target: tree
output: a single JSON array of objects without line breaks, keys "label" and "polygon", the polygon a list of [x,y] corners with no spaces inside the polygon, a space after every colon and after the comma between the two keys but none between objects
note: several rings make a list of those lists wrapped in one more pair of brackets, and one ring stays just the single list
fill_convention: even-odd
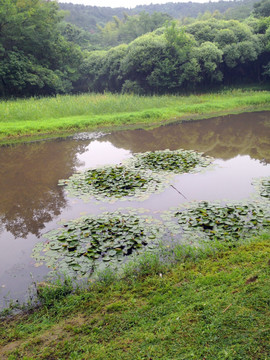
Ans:
[{"label": "tree", "polygon": [[253,12],[255,17],[266,17],[270,16],[270,0],[263,0],[259,2],[254,4],[254,7]]},{"label": "tree", "polygon": [[59,25],[62,17],[58,10],[58,6],[56,2],[47,2],[43,0],[1,0],[0,7],[0,61],[1,65],[0,74],[0,95],[4,96],[15,95],[27,95],[53,93],[70,91],[72,87],[72,83],[77,77],[76,69],[81,59],[81,52],[73,43],[69,42],[60,34]]},{"label": "tree", "polygon": [[201,43],[200,47],[194,49],[193,53],[195,59],[199,65],[201,70],[200,73],[201,78],[204,83],[221,82],[223,77],[223,75],[219,67],[222,62],[222,58],[223,52],[214,44],[210,42],[206,42],[202,44]]},{"label": "tree", "polygon": [[156,36],[153,34],[147,34],[135,40],[128,46],[126,55],[121,62],[121,66],[120,69],[125,80],[137,81],[138,84],[147,92],[151,92],[151,86],[148,81],[148,80],[152,73],[155,69],[166,56],[166,42],[163,36]]}]

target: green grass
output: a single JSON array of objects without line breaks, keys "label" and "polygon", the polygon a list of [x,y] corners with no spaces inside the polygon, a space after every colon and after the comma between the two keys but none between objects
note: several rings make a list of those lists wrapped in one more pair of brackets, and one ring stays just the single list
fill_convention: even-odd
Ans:
[{"label": "green grass", "polygon": [[146,96],[102,94],[69,95],[38,99],[34,98],[23,100],[12,100],[0,102],[0,142],[4,143],[21,137],[54,134],[87,130],[94,130],[104,128],[144,124],[159,124],[166,121],[185,120],[214,116],[220,114],[236,113],[245,111],[270,110],[270,91],[252,91],[239,89],[210,94],[183,96]]},{"label": "green grass", "polygon": [[[3,320],[0,326],[0,358],[13,360],[46,359],[116,359],[134,360],[148,359],[225,360],[252,359],[269,360],[270,349],[270,233],[259,236],[235,248],[216,250],[209,248],[202,251],[185,247],[174,249],[174,262],[170,265],[156,256],[147,255],[125,269],[122,279],[115,280],[114,274],[109,271],[99,275],[100,282],[93,284],[90,288],[67,295],[69,291],[59,292],[56,287],[47,288],[43,294],[44,305],[31,314],[26,314]],[[69,284],[65,284],[65,289],[69,290]]]}]

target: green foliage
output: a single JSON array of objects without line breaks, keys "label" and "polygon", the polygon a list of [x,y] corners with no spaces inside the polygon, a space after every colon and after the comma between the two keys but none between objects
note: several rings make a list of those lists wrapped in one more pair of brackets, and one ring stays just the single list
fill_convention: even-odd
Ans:
[{"label": "green foliage", "polygon": [[166,150],[164,151],[148,152],[135,154],[133,158],[127,160],[124,164],[115,166],[107,166],[99,168],[87,170],[81,173],[73,174],[68,180],[59,180],[59,185],[65,185],[68,193],[73,196],[77,196],[87,201],[94,196],[96,199],[104,201],[113,200],[124,200],[128,197],[133,196],[137,198],[145,199],[151,193],[163,190],[164,184],[171,173],[181,173],[190,172],[209,165],[212,160],[210,157],[203,157],[202,154],[194,151],[182,150],[172,151]]},{"label": "green foliage", "polygon": [[118,17],[119,21],[127,20],[128,16],[134,18],[134,14],[138,17],[143,13],[148,16],[152,16],[156,13],[158,17],[164,14],[175,19],[182,19],[180,21],[193,20],[205,13],[216,18],[223,17],[227,19],[244,19],[249,16],[257,0],[247,0],[243,1],[223,1],[202,3],[182,2],[169,2],[165,4],[161,4],[139,5],[132,9],[124,8],[116,8],[92,6],[78,5],[70,3],[59,3],[61,9],[65,10],[65,20],[89,32],[95,33],[100,25],[103,27],[115,17]]},{"label": "green foliage", "polygon": [[108,285],[90,284],[88,289],[82,289],[64,299],[52,302],[52,306],[39,308],[32,313],[1,320],[0,329],[1,356],[11,359],[82,359],[90,356],[94,359],[121,359],[129,360],[149,358],[165,360],[170,359],[202,359],[217,360],[232,359],[236,360],[249,359],[268,359],[270,318],[269,313],[269,265],[270,249],[270,233],[256,237],[230,250],[198,249],[194,257],[189,248],[183,247],[181,261],[168,264],[161,258],[145,256],[127,272],[125,279],[118,279],[112,283],[109,274]]},{"label": "green foliage", "polygon": [[47,307],[51,307],[55,304],[54,303],[63,299],[66,298],[67,295],[71,294],[74,289],[74,286],[71,278],[67,278],[62,279],[60,278],[49,283],[39,283],[37,286],[37,301],[43,306]]},{"label": "green foliage", "polygon": [[89,216],[65,223],[62,228],[47,233],[48,242],[44,243],[40,243],[35,246],[32,256],[39,262],[45,262],[47,266],[59,271],[61,273],[73,277],[90,277],[95,270],[98,269],[97,274],[98,278],[102,268],[108,266],[115,268],[129,256],[142,252],[146,246],[148,250],[157,247],[157,239],[160,238],[163,232],[160,223],[150,217],[136,215],[136,213],[131,211],[127,213],[116,212],[112,213],[106,213],[96,216]]},{"label": "green foliage", "polygon": [[0,95],[4,96],[54,93],[61,92],[69,92],[72,88],[72,82],[78,78],[78,73],[75,71],[81,59],[81,52],[74,44],[65,40],[61,35],[58,26],[62,18],[58,10],[58,5],[54,2],[39,1],[31,0],[21,1],[3,0],[0,5],[0,29],[1,27],[0,54],[1,67],[0,74]]},{"label": "green foliage", "polygon": [[224,205],[212,204],[204,201],[192,206],[192,207],[187,210],[174,212],[177,222],[183,230],[191,233],[191,238],[195,234],[205,236],[205,239],[219,241],[236,241],[249,236],[264,228],[270,227],[270,218],[269,213],[266,212],[263,206],[255,205],[251,203],[247,204],[234,204],[223,206]]},{"label": "green foliage", "polygon": [[270,15],[270,1],[268,0],[262,0],[254,4],[254,9],[253,11],[255,16],[258,17],[269,17]]},{"label": "green foliage", "polygon": [[[233,20],[227,21],[211,17],[206,20],[196,21],[185,28],[173,21],[157,32],[150,33],[137,38],[125,47],[117,48],[104,52],[92,52],[86,58],[82,66],[82,79],[80,84],[87,81],[88,86],[83,88],[95,91],[102,91],[106,90],[117,91],[121,89],[123,93],[149,94],[158,93],[173,93],[186,90],[204,89],[215,83],[232,83],[236,81],[251,80],[256,81],[267,74],[262,71],[267,51],[268,31],[266,25],[263,35],[263,24],[259,25],[255,20],[249,24]],[[257,34],[253,34],[256,28]]]},{"label": "green foliage", "polygon": [[[86,91],[102,92],[106,91],[139,94],[165,94],[208,89],[216,84],[231,85],[237,83],[267,81],[268,72],[267,68],[269,48],[269,22],[267,17],[261,19],[251,18],[245,21],[224,20],[219,12],[206,12],[195,21],[172,21],[168,14],[155,12],[151,14],[144,12],[131,16],[128,12],[121,16],[114,14],[112,20],[104,25],[98,25],[99,31],[95,33],[89,33],[75,26],[62,22],[63,16],[55,2],[28,0],[22,4],[19,0],[4,0],[0,5],[2,10],[0,17],[1,36],[0,47],[0,96],[36,95]],[[75,8],[80,11],[83,7]]]},{"label": "green foliage", "polygon": [[162,171],[177,173],[184,173],[193,171],[197,166],[205,167],[209,165],[212,159],[209,157],[205,157],[200,153],[194,151],[186,150],[180,150],[172,151],[166,150],[164,151],[147,152],[140,154],[141,153],[135,154],[134,160],[134,164],[135,168],[145,169],[149,169],[155,172]]},{"label": "green foliage", "polygon": [[140,84],[136,81],[126,80],[123,84],[122,89],[122,93],[125,94],[125,93],[129,94],[142,95],[144,94],[144,90],[141,88]]},{"label": "green foliage", "polygon": [[177,120],[191,120],[198,118],[250,111],[269,110],[270,96],[269,91],[258,91],[256,86],[256,91],[247,90],[232,90],[231,87],[226,91],[198,95],[180,96],[169,95],[157,96],[143,96],[123,94],[117,95],[108,93],[102,94],[64,95],[48,98],[36,98],[4,101],[0,102],[0,141],[4,142],[15,141],[29,141],[32,135],[40,136],[63,135],[85,130],[99,130],[103,127],[120,127],[132,125],[137,126],[147,126]]},{"label": "green foliage", "polygon": [[98,26],[100,34],[99,38],[99,42],[103,47],[110,46],[115,46],[123,43],[127,44],[146,33],[152,32],[163,25],[166,21],[171,20],[171,17],[166,14],[160,13],[155,12],[151,15],[145,12],[142,12],[137,15],[131,16],[126,14],[122,20],[115,16],[114,16],[112,21],[108,22],[104,27]]},{"label": "green foliage", "polygon": [[79,68],[81,76],[80,80],[76,83],[75,88],[78,88],[78,90],[89,91],[112,91],[112,92],[121,90],[123,82],[122,75],[120,68],[122,59],[126,56],[127,46],[125,45],[120,45],[117,47],[113,48],[106,52],[104,51],[99,51],[91,52],[83,61]]},{"label": "green foliage", "polygon": [[200,67],[200,74],[203,81],[207,83],[211,83],[216,81],[221,82],[223,78],[223,73],[219,70],[219,66],[222,61],[222,55],[223,55],[222,51],[218,49],[216,45],[210,42],[204,42],[199,47],[194,50],[194,56],[197,61],[197,63]]}]

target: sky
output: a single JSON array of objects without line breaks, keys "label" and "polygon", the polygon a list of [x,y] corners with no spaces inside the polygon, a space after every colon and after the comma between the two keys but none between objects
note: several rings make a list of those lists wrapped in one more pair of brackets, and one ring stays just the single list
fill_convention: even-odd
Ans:
[{"label": "sky", "polygon": [[[59,0],[59,2],[65,2],[69,3],[70,2],[76,4],[81,4],[95,6],[113,7],[112,8],[118,7],[133,8],[138,5],[148,5],[152,3],[155,4],[162,4],[170,2],[187,2],[191,0],[182,0],[178,1],[168,0]],[[192,0],[195,2],[208,2],[208,0]]]}]

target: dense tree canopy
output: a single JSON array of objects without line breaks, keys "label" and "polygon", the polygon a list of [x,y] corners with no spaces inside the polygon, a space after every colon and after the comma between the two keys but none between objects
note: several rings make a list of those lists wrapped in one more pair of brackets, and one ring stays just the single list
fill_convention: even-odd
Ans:
[{"label": "dense tree canopy", "polygon": [[269,17],[270,15],[270,0],[263,0],[259,2],[254,4],[254,15],[258,17]]},{"label": "dense tree canopy", "polygon": [[130,16],[124,13],[123,21],[116,16],[113,17],[113,20],[108,22],[104,27],[98,26],[99,31],[97,34],[96,38],[103,47],[110,46],[115,46],[124,43],[129,43],[133,40],[146,33],[151,32],[162,26],[165,22],[172,19],[169,15],[155,12],[151,15],[143,11],[138,15]]},{"label": "dense tree canopy", "polygon": [[208,89],[220,85],[231,85],[252,82],[270,82],[270,17],[258,16],[258,12],[269,0],[263,0],[254,7],[254,12],[246,20],[225,20],[218,11],[205,13],[196,20],[174,21],[167,14],[154,12],[150,15],[145,12],[132,16],[124,13],[122,18],[115,16],[106,24],[99,27],[99,32],[93,34],[63,21],[63,15],[55,1],[35,0],[0,0],[0,96],[5,97],[16,96],[43,95],[59,93],[92,91],[133,92],[140,94],[171,93]]},{"label": "dense tree canopy", "polygon": [[76,69],[80,62],[81,56],[81,52],[72,42],[68,42],[60,33],[58,26],[62,18],[58,10],[58,5],[54,2],[47,2],[43,0],[1,0],[0,4],[1,8],[0,15],[0,31],[1,35],[0,40],[0,94],[5,95],[14,95],[62,92],[66,92],[72,90],[72,83],[78,76]]}]

